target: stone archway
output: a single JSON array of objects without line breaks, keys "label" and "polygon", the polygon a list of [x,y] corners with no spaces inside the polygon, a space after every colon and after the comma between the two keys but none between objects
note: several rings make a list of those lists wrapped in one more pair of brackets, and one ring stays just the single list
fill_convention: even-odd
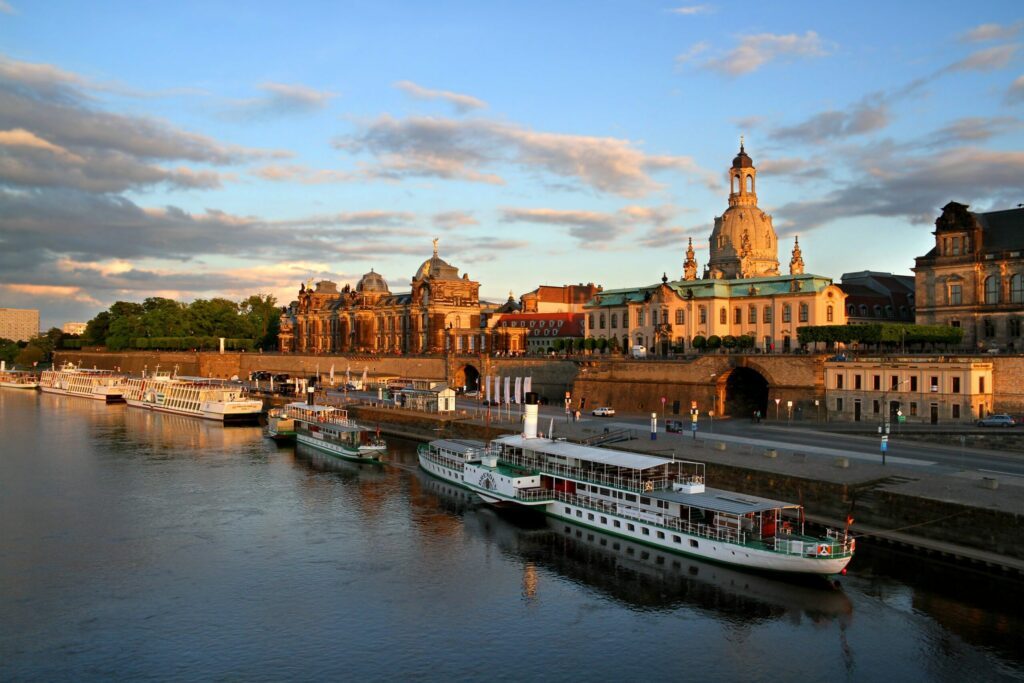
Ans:
[{"label": "stone archway", "polygon": [[767,415],[769,395],[769,384],[767,379],[758,371],[748,367],[737,367],[730,371],[719,385],[725,395],[721,399],[724,404],[724,413],[735,418],[752,417],[755,411],[760,411],[762,417]]},{"label": "stone archway", "polygon": [[467,364],[456,370],[453,379],[452,388],[460,392],[464,386],[468,392],[480,389],[480,373],[473,365]]}]

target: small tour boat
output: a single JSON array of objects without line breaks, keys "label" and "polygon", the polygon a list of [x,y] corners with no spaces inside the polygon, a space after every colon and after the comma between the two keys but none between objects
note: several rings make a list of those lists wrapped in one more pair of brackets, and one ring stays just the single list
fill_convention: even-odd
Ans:
[{"label": "small tour boat", "polygon": [[300,403],[289,403],[282,407],[278,407],[270,409],[267,414],[267,422],[266,435],[270,438],[280,443],[294,442],[296,438],[295,423],[293,411],[299,407],[306,404]]},{"label": "small tour boat", "polygon": [[801,505],[705,486],[704,464],[537,437],[537,396],[528,393],[523,433],[499,437],[490,443],[438,440],[419,450],[419,463],[429,473],[467,488],[491,505],[530,507],[554,517],[673,552],[742,567],[783,573],[833,575],[843,571],[853,556],[856,542],[847,532],[829,529],[822,535],[806,534]]},{"label": "small tour boat", "polygon": [[46,393],[84,397],[109,403],[124,403],[122,386],[126,378],[125,375],[107,370],[91,369],[84,369],[69,362],[64,364],[61,368],[42,371],[40,379],[40,389]]},{"label": "small tour boat", "polygon": [[21,389],[25,389],[34,390],[39,388],[40,384],[40,378],[37,374],[27,371],[19,371],[12,369],[0,368],[0,388]]},{"label": "small tour boat", "polygon": [[320,405],[305,403],[289,404],[288,413],[293,422],[297,442],[317,449],[334,456],[358,462],[380,462],[380,457],[386,450],[386,444],[380,436],[367,428],[358,424],[349,418],[346,410],[327,405]]}]

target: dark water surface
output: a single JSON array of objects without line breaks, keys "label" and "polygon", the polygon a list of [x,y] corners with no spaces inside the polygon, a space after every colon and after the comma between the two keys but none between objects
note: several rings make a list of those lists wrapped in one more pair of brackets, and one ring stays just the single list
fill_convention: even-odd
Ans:
[{"label": "dark water surface", "polygon": [[1024,627],[1021,585],[864,547],[837,588],[826,582],[793,583],[688,560],[543,518],[499,514],[416,469],[415,444],[392,439],[389,465],[352,465],[291,448],[278,448],[255,428],[226,428],[196,420],[66,398],[0,389],[0,680],[110,679],[611,680],[789,681],[992,680],[1024,678]]}]

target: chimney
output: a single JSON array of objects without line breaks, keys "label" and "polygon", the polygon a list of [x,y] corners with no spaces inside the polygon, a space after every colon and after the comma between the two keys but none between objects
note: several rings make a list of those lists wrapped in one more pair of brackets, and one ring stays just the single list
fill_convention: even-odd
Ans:
[{"label": "chimney", "polygon": [[532,439],[537,438],[538,406],[538,395],[534,392],[527,392],[524,397],[525,407],[524,419],[522,437],[528,439]]}]

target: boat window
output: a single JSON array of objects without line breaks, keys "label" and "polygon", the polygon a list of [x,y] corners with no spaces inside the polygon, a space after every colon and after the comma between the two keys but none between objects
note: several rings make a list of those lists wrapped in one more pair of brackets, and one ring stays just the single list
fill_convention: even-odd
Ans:
[{"label": "boat window", "polygon": [[635,528],[633,524],[627,524],[627,530],[631,531],[635,531]]},{"label": "boat window", "polygon": [[576,515],[578,518],[582,518],[582,512],[578,510],[576,511]]},{"label": "boat window", "polygon": [[673,535],[673,542],[678,544],[681,543],[681,537],[677,535]]},{"label": "boat window", "polygon": [[657,538],[662,539],[666,538],[665,537],[665,535],[663,532],[659,531],[657,533]]},{"label": "boat window", "polygon": [[650,505],[652,500],[648,497],[641,497],[640,499],[640,503],[646,505]]},{"label": "boat window", "polygon": [[643,535],[650,535],[650,531],[648,528],[644,527],[642,530]]},{"label": "boat window", "polygon": [[595,518],[594,514],[590,513],[588,513],[588,519],[589,521],[593,521]]},{"label": "boat window", "polygon": [[637,501],[637,497],[635,495],[631,494],[624,494],[624,499],[630,502],[635,502]]},{"label": "boat window", "polygon": [[607,518],[603,516],[600,519],[601,523],[603,524],[607,524]]},{"label": "boat window", "polygon": [[571,510],[569,507],[565,507],[565,513],[570,514],[571,514]]},{"label": "boat window", "polygon": [[690,547],[694,548],[698,548],[698,541],[693,539],[690,539]]},{"label": "boat window", "polygon": [[621,524],[619,520],[613,520],[613,526],[616,528],[620,528],[621,526]]},{"label": "boat window", "polygon": [[603,487],[600,491],[601,495],[608,496],[610,495],[610,493],[609,489],[604,489]]}]

